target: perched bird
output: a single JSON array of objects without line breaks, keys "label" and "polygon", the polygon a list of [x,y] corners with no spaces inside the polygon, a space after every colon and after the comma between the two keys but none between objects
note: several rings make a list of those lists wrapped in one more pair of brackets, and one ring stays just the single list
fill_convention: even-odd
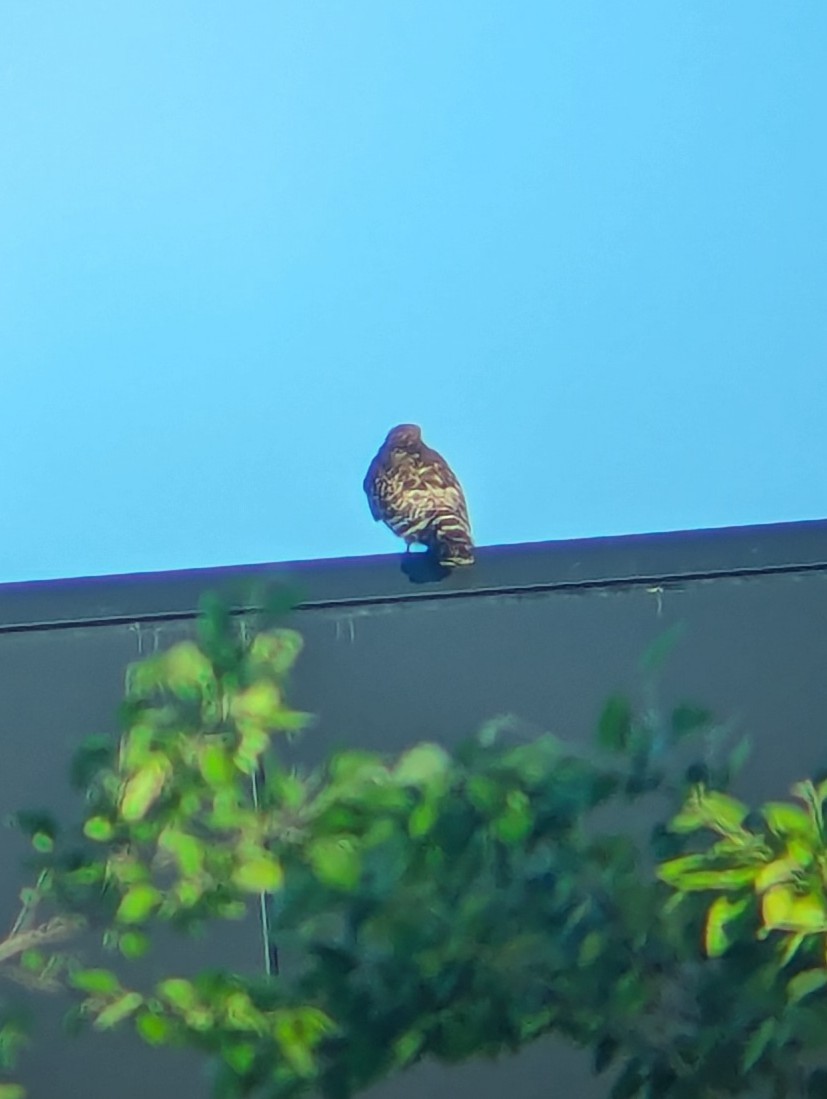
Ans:
[{"label": "perched bird", "polygon": [[474,562],[473,546],[465,497],[457,478],[443,457],[424,443],[418,425],[401,424],[391,430],[370,465],[363,484],[374,520],[384,521],[394,533],[405,539],[409,550],[412,543],[425,545],[437,556],[442,565],[450,567],[468,565]]}]

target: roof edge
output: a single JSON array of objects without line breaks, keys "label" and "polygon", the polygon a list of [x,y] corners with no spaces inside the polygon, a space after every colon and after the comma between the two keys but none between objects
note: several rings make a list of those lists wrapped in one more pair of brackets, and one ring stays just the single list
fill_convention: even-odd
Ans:
[{"label": "roof edge", "polygon": [[301,607],[342,606],[555,589],[667,582],[720,576],[827,570],[827,519],[780,523],[481,547],[475,566],[451,571],[436,569],[421,554],[398,554],[243,565],[0,584],[0,632],[195,617],[201,595],[212,590],[223,594],[240,610],[255,604],[256,592],[269,585],[284,584],[293,589]]}]

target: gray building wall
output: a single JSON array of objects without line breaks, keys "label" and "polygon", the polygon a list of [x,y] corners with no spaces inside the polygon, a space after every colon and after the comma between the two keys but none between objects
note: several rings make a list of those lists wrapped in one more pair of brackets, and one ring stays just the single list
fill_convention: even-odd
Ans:
[{"label": "gray building wall", "polygon": [[[1,813],[32,806],[50,806],[63,820],[78,816],[80,807],[66,777],[74,748],[90,733],[116,732],[115,714],[128,662],[191,634],[198,598],[203,591],[224,590],[244,604],[250,585],[278,580],[299,588],[302,602],[291,618],[307,642],[294,677],[293,703],[318,715],[317,723],[294,749],[297,758],[311,764],[338,746],[356,746],[397,752],[425,737],[453,746],[494,715],[512,712],[523,722],[523,736],[548,729],[573,742],[589,739],[603,701],[614,690],[641,691],[640,655],[665,630],[679,625],[681,637],[658,677],[663,705],[689,700],[702,703],[753,739],[754,751],[740,780],[740,794],[752,800],[785,795],[791,783],[827,765],[827,521],[771,526],[483,549],[477,566],[442,577],[429,576],[421,561],[388,557],[0,586],[0,684],[5,755],[0,777]],[[200,1098],[209,1094],[201,1063],[189,1055],[147,1049],[127,1034],[67,1038],[59,1027],[63,1005],[37,999],[38,1037],[21,1073],[32,1099]],[[606,1081],[592,1078],[586,1056],[544,1041],[517,1058],[452,1068],[424,1065],[375,1092],[384,1099],[412,1099],[426,1088],[437,1097],[467,1093],[477,1099],[498,1099],[506,1088],[516,1099],[545,1098],[551,1090],[595,1098],[606,1095]],[[142,980],[207,964],[253,972],[263,964],[261,928],[253,916],[246,923],[219,927],[205,940],[164,941],[141,966]],[[0,918],[9,927],[16,915],[26,842],[17,832],[0,832]],[[20,996],[10,985],[3,995]]]}]

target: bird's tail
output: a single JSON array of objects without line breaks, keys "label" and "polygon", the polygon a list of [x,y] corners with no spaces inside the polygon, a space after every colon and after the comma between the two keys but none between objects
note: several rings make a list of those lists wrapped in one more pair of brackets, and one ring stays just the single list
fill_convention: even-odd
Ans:
[{"label": "bird's tail", "polygon": [[436,515],[431,526],[432,542],[441,564],[447,567],[470,566],[475,560],[473,543],[467,522],[455,514],[444,512]]}]

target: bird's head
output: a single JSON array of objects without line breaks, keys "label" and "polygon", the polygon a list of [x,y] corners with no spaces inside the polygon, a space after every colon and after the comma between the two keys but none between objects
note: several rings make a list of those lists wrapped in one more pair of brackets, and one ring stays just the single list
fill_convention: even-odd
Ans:
[{"label": "bird's head", "polygon": [[422,442],[420,429],[417,425],[407,424],[396,425],[388,434],[385,443],[386,447],[392,450],[407,451],[416,450],[420,447]]}]

